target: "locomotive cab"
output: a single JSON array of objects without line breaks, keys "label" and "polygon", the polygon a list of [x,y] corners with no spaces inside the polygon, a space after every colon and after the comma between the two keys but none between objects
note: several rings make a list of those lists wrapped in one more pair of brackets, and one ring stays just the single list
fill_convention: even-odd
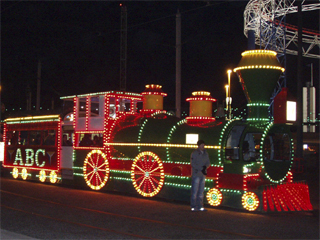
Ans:
[{"label": "locomotive cab", "polygon": [[263,178],[275,181],[284,180],[288,175],[291,168],[292,160],[292,148],[293,144],[288,127],[284,125],[273,124],[268,122],[261,122],[260,124],[252,123],[244,123],[240,121],[235,121],[226,137],[224,149],[224,173],[239,174],[259,174]]}]

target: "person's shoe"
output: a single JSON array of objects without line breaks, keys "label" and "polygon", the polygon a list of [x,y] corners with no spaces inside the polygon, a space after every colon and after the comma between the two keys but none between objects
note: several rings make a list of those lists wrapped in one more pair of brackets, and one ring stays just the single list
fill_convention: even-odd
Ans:
[{"label": "person's shoe", "polygon": [[199,211],[208,211],[206,209],[202,207],[202,208],[199,209]]},{"label": "person's shoe", "polygon": [[193,212],[198,211],[194,208],[191,208],[192,213]]}]

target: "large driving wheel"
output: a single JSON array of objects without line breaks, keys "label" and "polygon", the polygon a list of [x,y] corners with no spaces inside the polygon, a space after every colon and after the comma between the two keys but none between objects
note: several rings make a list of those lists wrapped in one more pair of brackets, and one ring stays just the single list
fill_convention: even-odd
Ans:
[{"label": "large driving wheel", "polygon": [[138,154],[134,161],[132,165],[131,172],[131,176],[133,183],[133,185],[139,194],[145,197],[152,197],[159,193],[164,183],[164,169],[163,164],[159,157],[155,154],[151,152],[143,152]]},{"label": "large driving wheel", "polygon": [[100,150],[92,150],[92,151],[88,153],[85,159],[83,168],[84,178],[87,184],[91,189],[95,190],[99,190],[103,187],[104,187],[108,179],[109,175],[109,164],[106,155]]}]

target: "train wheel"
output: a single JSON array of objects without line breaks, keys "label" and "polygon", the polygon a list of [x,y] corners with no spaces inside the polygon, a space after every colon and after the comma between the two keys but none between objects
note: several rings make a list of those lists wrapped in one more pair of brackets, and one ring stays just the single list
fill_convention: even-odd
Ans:
[{"label": "train wheel", "polygon": [[13,178],[16,179],[17,179],[19,175],[19,171],[18,168],[14,167],[16,168],[13,168],[12,173]]},{"label": "train wheel", "polygon": [[54,184],[55,183],[56,183],[58,179],[57,174],[55,171],[51,171],[50,174],[50,182]]},{"label": "train wheel", "polygon": [[219,206],[221,204],[222,200],[223,197],[221,192],[220,190],[216,188],[213,188],[209,190],[206,196],[209,204],[212,206]]},{"label": "train wheel", "polygon": [[131,172],[131,176],[133,183],[133,185],[139,194],[145,197],[152,197],[159,193],[164,183],[164,169],[163,164],[159,157],[155,154],[151,152],[140,152],[135,159],[132,165]]},{"label": "train wheel", "polygon": [[84,178],[87,184],[91,189],[95,190],[99,190],[103,187],[104,187],[108,179],[109,175],[109,164],[106,155],[100,150],[92,150],[92,151],[88,153],[85,159],[83,168]]},{"label": "train wheel", "polygon": [[245,209],[249,211],[255,211],[259,206],[260,201],[259,200],[258,196],[255,193],[251,192],[247,192],[243,194],[242,199],[242,204]]},{"label": "train wheel", "polygon": [[39,173],[39,179],[41,182],[45,182],[46,178],[46,174],[45,170],[41,170]]},{"label": "train wheel", "polygon": [[25,168],[23,168],[21,174],[22,179],[25,180],[27,179],[28,175],[27,169]]}]

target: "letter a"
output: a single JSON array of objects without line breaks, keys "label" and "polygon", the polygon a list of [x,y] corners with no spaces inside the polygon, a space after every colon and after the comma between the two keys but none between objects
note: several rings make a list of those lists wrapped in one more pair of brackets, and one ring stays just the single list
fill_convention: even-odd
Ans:
[{"label": "letter a", "polygon": [[20,164],[18,165],[22,166],[24,165],[23,162],[21,151],[21,150],[19,147],[16,152],[14,164],[13,162],[13,165],[17,165],[19,164],[16,162],[20,161]]}]

